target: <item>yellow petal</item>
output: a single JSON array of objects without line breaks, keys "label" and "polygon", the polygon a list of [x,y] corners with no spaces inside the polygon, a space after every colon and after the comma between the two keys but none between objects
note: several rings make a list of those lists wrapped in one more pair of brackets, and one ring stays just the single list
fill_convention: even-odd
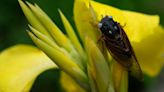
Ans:
[{"label": "yellow petal", "polygon": [[22,0],[18,0],[21,7],[26,17],[32,26],[36,28],[38,30],[40,30],[40,32],[46,35],[50,38],[51,38],[51,37],[47,31],[46,30],[44,26],[43,28],[43,26],[39,20],[37,20],[37,18],[33,13],[26,5]]},{"label": "yellow petal", "polygon": [[69,55],[64,53],[56,48],[52,47],[36,37],[35,36],[35,35],[30,32],[29,33],[29,34],[33,41],[41,50],[45,52],[48,56],[49,57],[65,72],[75,79],[77,83],[78,83],[83,87],[87,89],[89,89],[88,80],[87,76],[86,75],[82,69],[78,66],[79,65],[74,62],[76,61],[73,61],[73,60]]},{"label": "yellow petal", "polygon": [[60,82],[62,86],[66,92],[87,92],[77,84],[70,76],[63,72],[61,73]]},{"label": "yellow petal", "polygon": [[130,11],[121,10],[110,6],[108,5],[101,4],[93,1],[92,3],[91,3],[94,9],[98,16],[98,20],[101,20],[102,19],[102,15],[105,16],[105,15],[112,16],[113,16],[114,20],[118,22],[123,26],[124,26],[124,30],[125,30],[128,36],[131,41],[139,41],[148,35],[151,34],[155,27],[157,27],[159,23],[159,18],[156,14],[155,16],[153,15],[149,15],[141,13],[134,12]]},{"label": "yellow petal", "polygon": [[153,33],[145,38],[139,42],[132,42],[133,48],[134,46],[134,50],[136,53],[136,55],[143,71],[149,75],[154,76],[156,76],[160,71],[163,66],[164,62],[164,41],[163,43],[164,35],[164,29],[159,26],[160,27],[155,28]]},{"label": "yellow petal", "polygon": [[[111,75],[110,66],[109,68],[108,64],[103,55],[97,46],[91,39],[87,37],[85,41],[86,41],[85,45],[86,47],[89,60],[88,65],[88,69],[94,70],[88,73],[92,75],[90,76],[93,76],[94,79],[91,80],[95,80],[96,84],[94,85],[96,85],[99,92],[106,92],[110,90],[110,92],[114,92],[114,89],[112,89],[113,87],[113,83],[111,79],[112,76]],[[91,89],[94,90],[96,89]]]},{"label": "yellow petal", "polygon": [[74,31],[71,25],[62,12],[59,10],[60,15],[63,23],[66,31],[72,44],[75,48],[76,49],[72,49],[72,54],[71,52],[72,58],[75,60],[73,61],[78,61],[76,62],[81,63],[82,66],[81,66],[84,70],[84,66],[86,66],[86,56],[83,48],[81,44],[80,45],[80,41],[79,41],[77,36]]},{"label": "yellow petal", "polygon": [[66,31],[72,43],[81,56],[83,60],[84,59],[85,60],[86,59],[84,50],[81,45],[73,29],[71,25],[62,12],[59,10],[60,15],[63,23]]},{"label": "yellow petal", "polygon": [[[62,32],[56,25],[56,24],[53,23],[53,22],[43,10],[41,10],[41,8],[39,6],[35,5],[35,6],[27,2],[27,3],[29,7],[33,13],[37,18],[35,19],[38,19],[43,25],[47,30],[47,33],[48,31],[58,44],[60,46],[64,48],[70,52],[72,50],[72,46],[69,40]],[[38,31],[40,31],[39,29]]]},{"label": "yellow petal", "polygon": [[127,91],[128,89],[128,74],[127,70],[118,63],[117,62],[113,60],[112,69],[112,74],[113,78],[112,76],[113,80],[115,89],[116,92],[129,92]]},{"label": "yellow petal", "polygon": [[126,19],[124,17],[124,15],[123,15],[121,10],[117,8],[104,4],[99,3],[94,1],[90,1],[91,5],[93,8],[97,16],[97,20],[99,21],[104,17],[107,15],[110,16],[112,16],[114,20],[119,22],[121,25],[126,23]]},{"label": "yellow petal", "polygon": [[39,74],[48,69],[57,67],[43,52],[36,48],[32,46],[26,45],[16,45],[16,46],[9,48],[4,51],[0,53],[0,91],[3,92],[28,92],[30,89],[35,79]]},{"label": "yellow petal", "polygon": [[159,25],[159,16],[155,15],[149,15],[141,13],[134,12],[130,11],[122,11],[124,16],[126,19],[126,20],[125,24],[124,29],[130,40],[131,41],[139,42],[140,41],[150,35],[154,33],[155,30],[153,29]]},{"label": "yellow petal", "polygon": [[91,3],[97,15],[99,22],[102,18],[102,14],[104,17],[105,15],[112,16],[113,16],[114,20],[121,24],[126,32],[126,33],[128,36],[131,42],[132,41],[137,41],[137,42],[143,39],[149,35],[153,33],[155,26],[156,28],[159,24],[159,17],[156,15],[149,15],[141,13],[134,12],[130,11],[122,10],[112,7],[108,5],[102,4],[92,1],[92,3]]},{"label": "yellow petal", "polygon": [[60,48],[54,41],[50,39],[46,36],[31,26],[29,24],[29,27],[34,34],[40,39],[51,46],[56,48],[60,49]]},{"label": "yellow petal", "polygon": [[91,15],[88,9],[89,9],[89,1],[91,0],[75,0],[74,5],[74,13],[73,11],[74,15],[74,18],[76,26],[78,30],[80,36],[83,42],[84,42],[85,38],[85,36],[87,36],[94,40],[95,41],[97,41],[97,37],[98,38],[100,37],[97,29],[97,25],[96,24],[91,21],[93,21],[92,14]]}]

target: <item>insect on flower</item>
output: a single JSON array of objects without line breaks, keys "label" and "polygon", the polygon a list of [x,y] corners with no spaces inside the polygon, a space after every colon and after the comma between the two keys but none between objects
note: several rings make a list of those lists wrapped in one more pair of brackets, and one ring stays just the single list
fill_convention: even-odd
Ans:
[{"label": "insect on flower", "polygon": [[98,26],[101,31],[102,35],[101,39],[102,38],[105,43],[106,46],[108,50],[112,56],[115,60],[129,71],[134,76],[138,79],[141,80],[143,79],[143,77],[141,69],[136,57],[133,49],[125,32],[120,24],[113,20],[112,16],[104,16],[106,17],[102,18],[98,25]]}]

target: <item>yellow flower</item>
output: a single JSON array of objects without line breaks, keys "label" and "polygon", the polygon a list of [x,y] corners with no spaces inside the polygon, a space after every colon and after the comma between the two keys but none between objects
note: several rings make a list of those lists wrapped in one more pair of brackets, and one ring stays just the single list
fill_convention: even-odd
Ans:
[{"label": "yellow flower", "polygon": [[[74,7],[74,16],[76,25],[82,39],[84,39],[85,35],[89,35],[95,42],[100,36],[94,31],[97,31],[91,22],[93,22],[94,21],[93,14],[89,14],[89,12],[87,12],[89,8],[89,4],[91,4],[94,10],[96,16],[96,20],[100,21],[102,17],[103,16],[107,15],[109,16],[113,16],[114,20],[118,22],[122,25],[125,25],[124,30],[125,30],[130,41],[132,45],[137,57],[143,71],[147,74],[151,76],[153,76],[157,75],[160,71],[163,65],[164,58],[162,57],[164,50],[164,44],[161,39],[163,39],[164,38],[163,34],[164,35],[163,29],[159,24],[159,16],[157,15],[149,15],[141,13],[134,12],[125,10],[121,10],[110,6],[93,1],[87,0],[75,0]],[[80,13],[82,12],[83,14]]]},{"label": "yellow flower", "polygon": [[44,12],[37,5],[33,5],[27,2],[25,4],[23,1],[19,0],[19,3],[24,13],[30,24],[29,27],[31,31],[27,31],[33,41],[42,51],[32,46],[26,45],[18,45],[10,48],[0,53],[0,74],[1,78],[0,83],[0,91],[5,92],[16,92],[29,91],[36,77],[42,72],[48,69],[53,68],[58,68],[62,70],[62,75],[61,82],[64,88],[69,92],[90,92],[91,90],[95,92],[127,92],[128,79],[126,70],[116,62],[111,59],[109,53],[103,54],[96,44],[101,35],[96,25],[101,20],[102,16],[110,15],[113,16],[114,20],[118,22],[122,25],[125,25],[124,29],[129,37],[130,41],[138,59],[140,65],[144,73],[153,76],[157,76],[163,66],[163,59],[162,55],[164,50],[164,43],[160,40],[164,38],[164,32],[163,28],[159,26],[159,17],[156,15],[148,15],[140,13],[130,11],[122,10],[103,4],[94,1],[88,0],[75,0],[74,7],[74,15],[75,23],[83,43],[84,48],[80,43],[78,38],[70,24],[66,18],[60,10],[59,11],[61,18],[67,33],[65,36],[62,32]]}]

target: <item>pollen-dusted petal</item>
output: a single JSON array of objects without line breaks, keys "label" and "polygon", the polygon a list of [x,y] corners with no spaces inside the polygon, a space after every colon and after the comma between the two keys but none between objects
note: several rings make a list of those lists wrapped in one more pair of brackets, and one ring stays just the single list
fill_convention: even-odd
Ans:
[{"label": "pollen-dusted petal", "polygon": [[80,87],[81,86],[77,84],[70,76],[63,72],[61,72],[60,82],[62,86],[66,92],[86,92],[84,89]]},{"label": "pollen-dusted petal", "polygon": [[86,75],[78,65],[78,64],[75,63],[68,54],[66,54],[56,48],[54,48],[44,42],[36,37],[31,33],[29,31],[29,34],[35,44],[43,51],[45,51],[43,52],[47,54],[46,55],[52,59],[59,67],[60,68],[69,75],[75,79],[77,83],[86,89],[88,89],[89,88],[87,76]]},{"label": "pollen-dusted petal", "polygon": [[51,37],[50,36],[44,27],[38,19],[37,21],[37,18],[29,8],[22,0],[18,0],[23,12],[24,12],[25,15],[28,20],[33,27],[34,27],[42,33],[49,37],[50,39]]},{"label": "pollen-dusted petal", "polygon": [[3,92],[28,92],[32,86],[33,83],[35,79],[39,74],[48,69],[54,68],[58,68],[57,67],[43,52],[36,48],[32,46],[28,45],[17,45],[12,47],[11,47],[7,49],[0,53],[0,91]]},{"label": "pollen-dusted petal", "polygon": [[33,4],[27,3],[34,14],[36,16],[37,16],[38,19],[43,25],[55,40],[59,46],[63,47],[64,48],[69,51],[73,50],[72,49],[72,46],[69,40],[62,32],[56,25],[56,23],[55,25],[51,19],[50,19],[46,13],[39,8],[40,7],[36,5],[36,6],[31,5]]},{"label": "pollen-dusted petal", "polygon": [[132,45],[135,52],[140,65],[143,71],[147,74],[151,76],[155,76],[158,75],[164,64],[164,41],[163,43],[164,35],[164,30],[161,26],[155,28],[153,33],[150,35],[146,37],[139,42],[132,42]]},{"label": "pollen-dusted petal", "polygon": [[88,68],[93,69],[94,75],[93,77],[95,78],[96,84],[98,88],[98,91],[101,92],[108,92],[106,91],[110,90],[110,92],[114,92],[114,89],[112,89],[113,87],[113,83],[111,79],[112,75],[111,74],[110,68],[107,63],[107,62],[104,57],[103,55],[97,46],[90,38],[86,38],[86,40],[84,41],[86,41],[85,45],[86,47],[89,60],[88,64]]},{"label": "pollen-dusted petal", "polygon": [[134,41],[138,42],[150,35],[154,33],[155,30],[153,29],[159,25],[159,16],[155,15],[149,15],[141,13],[134,12],[130,11],[122,11],[123,15],[126,19],[125,25],[122,25],[128,36],[130,40],[130,41]]}]

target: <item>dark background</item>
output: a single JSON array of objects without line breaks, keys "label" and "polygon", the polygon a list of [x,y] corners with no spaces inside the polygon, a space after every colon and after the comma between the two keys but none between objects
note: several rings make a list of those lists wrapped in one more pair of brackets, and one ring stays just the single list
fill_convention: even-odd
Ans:
[{"label": "dark background", "polygon": [[[0,5],[0,51],[10,46],[12,46],[16,44],[23,44],[21,43],[29,44],[33,44],[31,40],[27,34],[25,30],[27,29],[27,25],[28,23],[22,12],[17,0],[1,0]],[[158,14],[160,17],[161,25],[164,25],[164,0],[96,0],[96,1],[104,3],[123,9],[141,12],[149,14]],[[63,31],[64,29],[60,19],[57,9],[61,9],[62,11],[73,25],[73,0],[26,0],[28,1],[37,3],[53,20]],[[164,86],[164,73],[162,73],[156,78],[152,78],[148,76],[145,77],[145,82],[141,82],[131,77],[130,76],[129,91],[132,92],[164,92],[164,89],[161,88]],[[32,92],[54,92],[61,91],[60,88],[58,79],[59,77],[59,71],[53,70],[53,69],[43,73],[43,74],[39,76],[34,85],[31,91]]]}]

